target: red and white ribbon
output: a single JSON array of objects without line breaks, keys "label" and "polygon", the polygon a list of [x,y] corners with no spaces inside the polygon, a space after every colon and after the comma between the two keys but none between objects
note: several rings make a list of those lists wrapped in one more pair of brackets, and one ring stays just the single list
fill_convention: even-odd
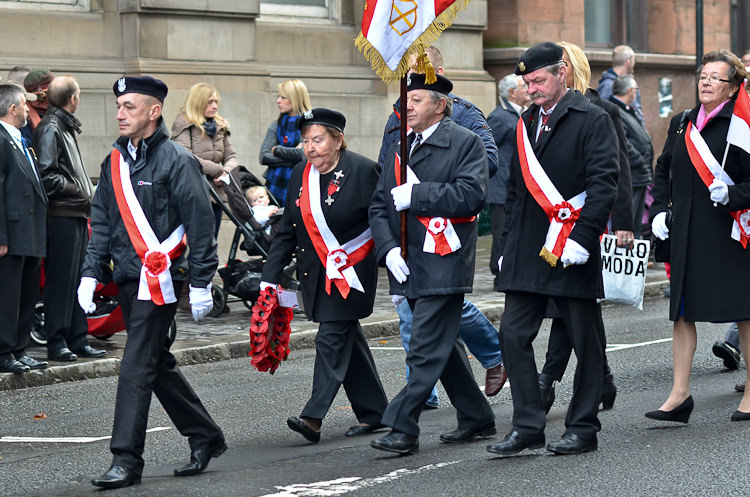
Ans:
[{"label": "red and white ribbon", "polygon": [[152,300],[157,306],[177,302],[170,271],[171,260],[179,257],[185,247],[185,229],[183,225],[178,226],[165,241],[159,242],[135,194],[131,183],[129,166],[116,148],[111,155],[111,171],[113,188],[120,213],[130,239],[142,263],[137,299],[142,300]]},{"label": "red and white ribbon", "polygon": [[326,291],[329,295],[331,291],[331,280],[335,283],[343,298],[347,298],[351,288],[364,293],[364,289],[353,266],[360,262],[372,251],[374,244],[370,227],[355,238],[344,243],[340,244],[330,229],[322,211],[320,189],[320,172],[308,162],[303,173],[303,186],[300,201],[300,209],[302,213],[304,224],[321,262],[326,269]]},{"label": "red and white ribbon", "polygon": [[586,195],[585,191],[567,200],[564,199],[550,179],[539,162],[529,141],[527,131],[523,122],[520,118],[517,125],[516,134],[520,165],[524,182],[531,195],[545,212],[550,222],[544,245],[539,255],[554,268],[561,255],[566,242],[585,203]]},{"label": "red and white ribbon", "polygon": [[[425,226],[426,230],[423,246],[423,251],[429,253],[436,253],[442,256],[456,251],[460,249],[462,245],[460,239],[453,226],[453,223],[463,223],[475,221],[476,216],[454,218],[417,216],[417,219]],[[416,176],[416,175],[407,163],[407,183],[419,184],[420,180]],[[399,154],[395,155],[395,171],[397,185],[400,181],[400,170],[401,166]]]},{"label": "red and white ribbon", "polygon": [[[685,137],[687,150],[696,171],[707,188],[716,179],[722,181],[728,185],[734,185],[734,182],[722,168],[720,164],[711,152],[707,144],[695,126],[689,121]],[[730,236],[741,244],[746,249],[750,238],[750,209],[731,211],[730,214],[734,220]]]}]

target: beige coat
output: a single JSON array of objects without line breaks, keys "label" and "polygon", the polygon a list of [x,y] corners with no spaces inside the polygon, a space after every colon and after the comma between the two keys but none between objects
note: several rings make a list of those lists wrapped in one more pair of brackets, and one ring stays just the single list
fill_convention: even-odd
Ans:
[{"label": "beige coat", "polygon": [[[229,139],[230,132],[228,128],[218,127],[213,139],[203,132],[201,127],[189,122],[183,113],[179,113],[176,118],[171,131],[172,139],[193,153],[199,161],[206,176],[211,179],[216,179],[226,172],[229,172],[239,165],[238,157]],[[226,195],[223,190],[224,183],[211,181],[212,185],[223,199],[226,200]]]}]

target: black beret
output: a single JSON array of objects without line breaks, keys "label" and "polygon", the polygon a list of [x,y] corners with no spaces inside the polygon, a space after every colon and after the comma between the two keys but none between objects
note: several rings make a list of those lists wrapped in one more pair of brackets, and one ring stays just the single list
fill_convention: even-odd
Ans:
[{"label": "black beret", "polygon": [[345,116],[341,113],[334,110],[323,108],[316,108],[311,110],[304,112],[299,122],[300,127],[307,125],[318,124],[334,128],[343,133],[346,122]]},{"label": "black beret", "polygon": [[528,49],[521,55],[516,65],[515,72],[516,75],[524,75],[544,67],[555,64],[563,60],[563,49],[561,46],[551,42],[543,42]]},{"label": "black beret", "polygon": [[431,84],[425,83],[426,75],[424,74],[412,73],[407,76],[407,91],[421,89],[432,90],[447,95],[452,91],[453,85],[451,81],[441,75],[436,75],[437,81]]},{"label": "black beret", "polygon": [[116,97],[129,93],[138,93],[152,96],[163,102],[167,96],[168,88],[166,84],[162,81],[149,76],[131,77],[126,76],[118,79],[113,86],[113,90]]}]

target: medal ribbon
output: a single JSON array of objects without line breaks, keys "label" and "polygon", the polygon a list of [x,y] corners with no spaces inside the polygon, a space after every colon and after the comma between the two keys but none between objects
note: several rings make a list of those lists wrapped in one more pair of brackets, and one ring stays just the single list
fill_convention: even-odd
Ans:
[{"label": "medal ribbon", "polygon": [[142,262],[137,299],[142,300],[152,300],[157,306],[177,302],[170,272],[171,260],[178,258],[185,248],[185,229],[182,224],[175,229],[166,240],[159,242],[134,192],[131,181],[129,167],[118,150],[114,149],[111,154],[111,172],[113,188],[118,208],[130,240]]},{"label": "medal ribbon", "polygon": [[[423,245],[423,251],[429,253],[436,253],[441,256],[457,251],[462,247],[461,242],[452,224],[473,222],[477,216],[447,218],[441,217],[434,217],[416,216],[419,221],[426,227],[425,239]],[[395,165],[396,184],[400,185],[400,176],[401,166],[399,154],[396,153],[394,167]],[[420,181],[412,170],[407,164],[407,183],[419,184]]]},{"label": "medal ribbon", "polygon": [[554,268],[561,255],[566,242],[585,203],[586,191],[582,192],[566,201],[549,178],[536,157],[529,141],[527,131],[522,119],[518,120],[516,132],[517,145],[519,153],[519,160],[524,182],[529,192],[546,214],[550,222],[544,245],[539,255]]},{"label": "medal ribbon", "polygon": [[[691,161],[703,183],[708,187],[716,179],[723,181],[728,185],[735,185],[733,181],[727,174],[713,155],[701,134],[693,124],[689,121],[685,135],[685,141]],[[731,211],[730,214],[734,220],[730,237],[739,242],[746,248],[750,239],[750,209]]]},{"label": "medal ribbon", "polygon": [[351,288],[364,293],[364,289],[353,266],[362,261],[375,247],[371,231],[369,227],[357,237],[343,244],[339,244],[329,227],[321,209],[320,180],[319,172],[308,160],[303,173],[303,184],[300,199],[300,209],[305,227],[321,262],[326,269],[326,291],[330,296],[332,279],[344,299],[348,297]]}]

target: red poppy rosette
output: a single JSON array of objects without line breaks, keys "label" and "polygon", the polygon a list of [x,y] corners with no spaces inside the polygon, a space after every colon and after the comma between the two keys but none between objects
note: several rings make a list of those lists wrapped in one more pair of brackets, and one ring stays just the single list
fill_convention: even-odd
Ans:
[{"label": "red poppy rosette", "polygon": [[283,307],[278,304],[276,289],[268,288],[261,291],[257,301],[253,306],[250,329],[251,349],[249,354],[252,358],[251,363],[257,370],[263,372],[268,371],[272,374],[287,357],[290,351],[289,344],[291,331],[290,324],[294,313],[291,308]]}]

